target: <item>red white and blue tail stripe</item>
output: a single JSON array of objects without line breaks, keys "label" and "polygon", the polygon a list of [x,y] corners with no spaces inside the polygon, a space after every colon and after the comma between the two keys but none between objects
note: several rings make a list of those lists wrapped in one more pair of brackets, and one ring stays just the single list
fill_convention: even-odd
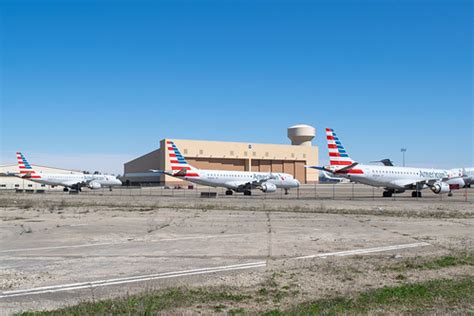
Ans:
[{"label": "red white and blue tail stripe", "polygon": [[188,164],[186,160],[177,147],[173,141],[167,141],[167,149],[170,161],[172,171],[174,176],[193,177],[197,177],[198,175],[195,170],[198,170],[189,164]]},{"label": "red white and blue tail stripe", "polygon": [[17,152],[16,154],[17,156],[17,160],[20,172],[20,175],[25,178],[39,179],[41,176],[35,172],[31,165],[28,162],[25,157],[21,152]]},{"label": "red white and blue tail stripe", "polygon": [[335,166],[346,166],[350,165],[355,162],[349,157],[347,152],[339,139],[333,129],[329,128],[326,128],[326,136],[328,144],[328,148],[330,161],[330,165]]},{"label": "red white and blue tail stripe", "polygon": [[355,161],[351,159],[334,130],[330,128],[326,128],[326,139],[327,137],[329,155],[330,165],[336,173],[353,174],[363,174],[363,170],[352,167],[349,166],[358,164]]}]

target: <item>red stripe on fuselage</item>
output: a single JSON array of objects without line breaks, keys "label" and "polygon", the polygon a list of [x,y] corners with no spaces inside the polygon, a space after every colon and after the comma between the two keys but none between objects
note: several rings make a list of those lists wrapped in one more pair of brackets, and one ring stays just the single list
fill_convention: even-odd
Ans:
[{"label": "red stripe on fuselage", "polygon": [[333,136],[329,136],[328,134],[327,139],[328,140],[334,140],[334,137]]},{"label": "red stripe on fuselage", "polygon": [[329,156],[332,157],[340,157],[340,154],[336,152],[329,152]]},{"label": "red stripe on fuselage", "polygon": [[198,177],[200,176],[196,173],[188,173],[185,175],[174,175],[177,177]]},{"label": "red stripe on fuselage", "polygon": [[330,163],[330,165],[350,165],[353,163],[350,161],[339,161],[331,160]]},{"label": "red stripe on fuselage", "polygon": [[171,166],[172,170],[183,170],[181,169],[191,170],[191,168],[189,167],[173,166],[172,167]]},{"label": "red stripe on fuselage", "polygon": [[339,174],[364,174],[363,170],[359,169],[352,169],[348,170],[339,172],[337,171],[334,173]]},{"label": "red stripe on fuselage", "polygon": [[21,178],[28,179],[38,179],[42,177],[39,175],[26,175]]},{"label": "red stripe on fuselage", "polygon": [[337,149],[337,145],[333,144],[328,144],[328,148],[333,149]]}]

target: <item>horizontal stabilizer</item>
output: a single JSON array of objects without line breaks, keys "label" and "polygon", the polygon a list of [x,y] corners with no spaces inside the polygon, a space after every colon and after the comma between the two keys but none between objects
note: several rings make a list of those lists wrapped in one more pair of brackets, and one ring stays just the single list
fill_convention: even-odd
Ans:
[{"label": "horizontal stabilizer", "polygon": [[186,176],[187,172],[187,168],[183,168],[181,169],[177,172],[172,175],[174,176]]},{"label": "horizontal stabilizer", "polygon": [[343,173],[352,169],[360,163],[357,162],[353,162],[353,163],[349,165],[339,169],[332,169],[322,166],[305,166],[305,168],[309,168],[323,171],[328,172],[333,174],[342,173]]},{"label": "horizontal stabilizer", "polygon": [[157,173],[165,174],[166,172],[167,171],[161,170],[149,169],[150,172]]},{"label": "horizontal stabilizer", "polygon": [[173,176],[173,175],[172,171],[161,170],[149,169],[150,172],[157,173],[161,175],[162,174],[166,175]]},{"label": "horizontal stabilizer", "polygon": [[330,173],[334,172],[329,169],[323,166],[313,166],[305,165],[304,167],[306,168],[315,169],[323,171],[332,172]]},{"label": "horizontal stabilizer", "polygon": [[350,165],[336,170],[335,173],[339,173],[348,171],[352,169],[359,164],[356,162],[354,162]]}]

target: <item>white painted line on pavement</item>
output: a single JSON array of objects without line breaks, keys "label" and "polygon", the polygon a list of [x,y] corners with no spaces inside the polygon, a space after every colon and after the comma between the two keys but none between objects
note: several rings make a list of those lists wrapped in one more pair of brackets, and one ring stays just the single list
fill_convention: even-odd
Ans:
[{"label": "white painted line on pavement", "polygon": [[425,246],[429,246],[431,244],[424,242],[418,242],[420,243],[404,244],[389,246],[385,246],[372,248],[358,249],[345,251],[326,253],[296,257],[291,259],[299,260],[302,259],[319,258],[323,258],[331,256],[347,256],[360,254],[364,254],[378,252],[382,252],[386,251],[403,249],[419,247]]},{"label": "white painted line on pavement", "polygon": [[197,269],[179,271],[145,275],[121,278],[102,280],[87,282],[67,284],[52,286],[48,286],[29,289],[9,291],[3,292],[0,294],[0,298],[6,298],[39,294],[50,293],[88,288],[100,287],[130,283],[161,279],[195,275],[215,273],[229,271],[257,268],[266,266],[266,261],[256,262],[224,266],[203,268]]},{"label": "white painted line on pavement", "polygon": [[153,243],[160,242],[176,241],[185,240],[202,239],[223,238],[229,238],[239,236],[248,235],[246,234],[233,234],[231,235],[219,235],[197,236],[181,237],[173,238],[169,238],[150,240],[131,240],[119,242],[94,243],[86,244],[72,245],[56,246],[52,246],[32,248],[20,248],[12,249],[0,250],[0,253],[6,253],[27,251],[46,250],[62,249],[75,248],[90,247],[110,245],[118,245],[137,242],[135,243],[144,242],[142,243],[151,242],[155,242]]},{"label": "white painted line on pavement", "polygon": [[[0,293],[0,298],[7,298],[57,292],[74,290],[88,288],[100,287],[153,280],[186,276],[206,274],[255,268],[266,267],[266,261],[255,262],[215,267],[211,267],[187,270],[154,274],[129,277],[119,278],[77,283],[40,287],[28,289],[8,291]],[[346,256],[379,252],[427,246],[431,244],[424,242],[418,242],[420,243],[404,244],[378,247],[335,252],[317,254],[290,258],[296,260],[315,258],[325,258],[331,256]]]},{"label": "white painted line on pavement", "polygon": [[28,248],[20,248],[14,249],[0,250],[0,253],[18,252],[25,251],[45,250],[56,249],[74,248],[89,247],[99,246],[116,244],[118,243],[109,242],[107,243],[98,243],[86,244],[62,246],[50,246],[46,247]]}]

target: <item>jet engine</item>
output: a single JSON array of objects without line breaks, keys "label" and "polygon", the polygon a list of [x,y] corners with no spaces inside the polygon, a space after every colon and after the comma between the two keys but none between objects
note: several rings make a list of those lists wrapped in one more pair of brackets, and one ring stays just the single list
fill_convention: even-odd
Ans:
[{"label": "jet engine", "polygon": [[101,184],[100,183],[96,181],[93,181],[89,183],[88,186],[91,189],[99,189],[101,188]]},{"label": "jet engine", "polygon": [[432,191],[437,194],[449,193],[450,191],[450,186],[448,183],[444,182],[436,182],[431,188]]},{"label": "jet engine", "polygon": [[266,182],[261,185],[261,190],[266,193],[271,193],[276,191],[277,189],[276,185],[272,183],[271,183]]}]

